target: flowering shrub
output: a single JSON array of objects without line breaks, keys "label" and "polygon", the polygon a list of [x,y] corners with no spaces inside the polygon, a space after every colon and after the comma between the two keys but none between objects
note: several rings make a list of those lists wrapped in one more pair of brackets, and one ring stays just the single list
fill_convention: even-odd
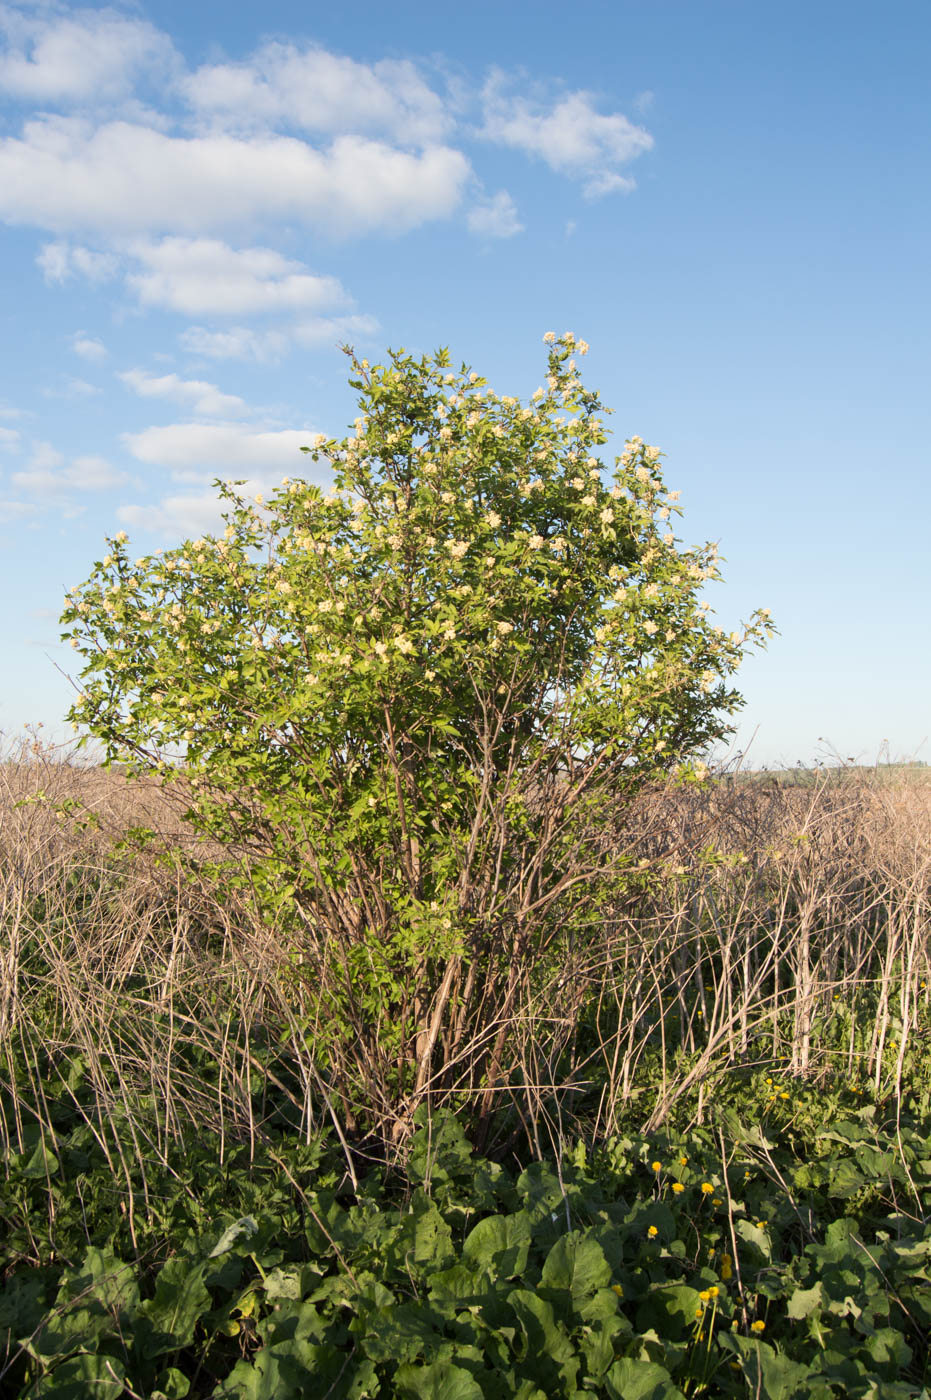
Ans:
[{"label": "flowering shrub", "polygon": [[84,658],[84,690],[69,715],[133,771],[184,779],[194,826],[217,842],[269,912],[294,922],[291,993],[325,1077],[349,1116],[390,1118],[400,1132],[423,1095],[483,1090],[486,1110],[514,1067],[505,1063],[509,1028],[546,985],[585,914],[624,871],[624,855],[605,847],[605,814],[646,780],[688,762],[724,732],[740,698],[729,682],[746,646],[769,630],[764,613],[728,637],[713,626],[699,594],[718,573],[714,548],[682,549],[671,530],[678,494],[665,491],[658,449],[631,438],[606,483],[599,451],[607,439],[598,395],[583,386],[574,358],[588,348],[569,334],[549,341],[547,382],[526,403],[496,395],[467,367],[452,372],[446,351],[418,360],[396,352],[384,367],[351,358],[362,413],[344,441],[318,439],[304,451],[333,468],[334,490],[286,479],[269,500],[243,501],[229,485],[226,532],[132,561],[124,534],[115,537],[87,583],[68,596],[65,634]]}]

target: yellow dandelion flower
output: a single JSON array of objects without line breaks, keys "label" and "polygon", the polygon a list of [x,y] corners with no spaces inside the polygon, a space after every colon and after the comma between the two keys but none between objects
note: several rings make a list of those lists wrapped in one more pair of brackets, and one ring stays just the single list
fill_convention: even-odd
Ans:
[{"label": "yellow dandelion flower", "polygon": [[751,1325],[751,1330],[757,1333],[762,1333],[765,1329],[766,1325],[763,1320],[756,1320]]},{"label": "yellow dandelion flower", "polygon": [[712,1202],[713,1206],[719,1206],[723,1203],[721,1198],[717,1197],[713,1197]]},{"label": "yellow dandelion flower", "polygon": [[682,1183],[677,1181],[672,1184],[672,1188],[673,1192],[677,1194],[681,1193],[685,1190],[685,1186]]},{"label": "yellow dandelion flower", "polygon": [[702,1302],[705,1303],[709,1302],[712,1296],[710,1290],[703,1290],[699,1293],[699,1297]]},{"label": "yellow dandelion flower", "polygon": [[713,1194],[714,1189],[711,1183],[706,1182],[701,1183],[701,1190],[703,1194],[708,1195]]},{"label": "yellow dandelion flower", "polygon": [[688,1158],[686,1155],[682,1155],[679,1159],[680,1166],[685,1166],[688,1162]]},{"label": "yellow dandelion flower", "polygon": [[790,1097],[790,1093],[782,1091],[779,1095],[780,1099],[784,1100],[788,1100]]},{"label": "yellow dandelion flower", "polygon": [[712,1298],[718,1297],[720,1293],[720,1290],[718,1286],[711,1286],[707,1291],[709,1296]]},{"label": "yellow dandelion flower", "polygon": [[651,1162],[651,1170],[655,1173],[661,1172],[662,1168],[662,1164],[658,1161]]},{"label": "yellow dandelion flower", "polygon": [[658,1234],[658,1230],[656,1226],[652,1225],[648,1227],[647,1233],[650,1238],[655,1238]]},{"label": "yellow dandelion flower", "polygon": [[732,1257],[726,1253],[721,1256],[720,1275],[723,1281],[727,1281],[731,1279],[733,1274],[733,1262]]}]

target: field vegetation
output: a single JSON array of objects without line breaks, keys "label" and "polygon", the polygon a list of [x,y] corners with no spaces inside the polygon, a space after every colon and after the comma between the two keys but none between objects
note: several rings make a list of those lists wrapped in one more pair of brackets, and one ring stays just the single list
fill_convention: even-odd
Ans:
[{"label": "field vegetation", "polygon": [[576,368],[586,344],[547,332],[547,375],[525,405],[438,354],[350,364],[361,412],[349,437],[308,444],[334,488],[288,478],[266,499],[226,483],[223,532],[135,558],[122,531],[66,600],[62,623],[82,668],[71,720],[106,764],[88,767],[29,743],[0,767],[0,1219],[0,1386],[25,1397],[450,1400],[673,1400],[700,1395],[888,1399],[926,1395],[930,1296],[931,1056],[927,1055],[931,790],[917,770],[901,782],[833,772],[807,782],[710,776],[702,759],[742,702],[732,680],[745,651],[773,631],[765,609],[728,635],[716,625],[706,589],[719,577],[715,547],[682,544],[658,448],[631,437],[611,470],[602,460],[605,411]]},{"label": "field vegetation", "polygon": [[931,1236],[926,1205],[931,1175],[928,894],[931,865],[931,786],[836,773],[818,785],[654,784],[616,815],[632,872],[626,895],[593,911],[553,963],[522,980],[502,1038],[493,1113],[478,1047],[432,1089],[403,1139],[390,1116],[361,1125],[353,1085],[320,1068],[294,986],[294,945],[247,888],[223,889],[197,874],[175,792],[35,751],[3,766],[2,1182],[4,1386],[23,1395],[435,1396],[922,1395],[931,1315]]}]

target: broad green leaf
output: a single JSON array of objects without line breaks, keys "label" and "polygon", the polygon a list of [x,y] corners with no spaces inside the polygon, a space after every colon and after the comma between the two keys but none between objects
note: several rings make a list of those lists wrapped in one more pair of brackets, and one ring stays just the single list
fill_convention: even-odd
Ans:
[{"label": "broad green leaf", "polygon": [[59,1160],[55,1153],[47,1146],[44,1139],[40,1138],[31,1156],[25,1166],[19,1168],[19,1174],[26,1179],[40,1180],[56,1174],[59,1170]]},{"label": "broad green leaf", "polygon": [[541,1381],[551,1369],[540,1365],[548,1357],[563,1384],[574,1386],[579,1366],[580,1359],[573,1344],[555,1317],[553,1306],[534,1292],[527,1289],[516,1289],[509,1292],[507,1301],[517,1317],[525,1336],[527,1362],[534,1361],[535,1368],[541,1368]]},{"label": "broad green leaf", "polygon": [[[38,1273],[30,1272],[16,1273],[7,1280],[0,1291],[0,1333],[8,1329],[12,1337],[29,1336],[48,1313],[45,1291],[48,1285],[46,1279]],[[0,1336],[0,1346],[4,1345]]]},{"label": "broad green leaf", "polygon": [[426,1305],[409,1303],[381,1309],[367,1316],[362,1324],[353,1324],[350,1330],[356,1332],[360,1349],[375,1362],[399,1361],[412,1362],[421,1357],[432,1359],[443,1339],[442,1316]]},{"label": "broad green leaf", "polygon": [[756,1337],[748,1337],[732,1332],[724,1332],[720,1336],[721,1345],[740,1356],[744,1377],[750,1394],[760,1396],[762,1400],[804,1400],[810,1395],[808,1382],[818,1375],[812,1368],[792,1360]]},{"label": "broad green leaf", "polygon": [[476,1269],[461,1263],[432,1274],[429,1281],[429,1297],[439,1304],[449,1303],[463,1306],[481,1301],[493,1287],[490,1273],[484,1269]]},{"label": "broad green leaf", "polygon": [[163,1266],[157,1277],[155,1296],[140,1305],[136,1342],[143,1357],[150,1358],[180,1349],[191,1343],[198,1320],[211,1308],[211,1297],[203,1281],[208,1261],[197,1263],[176,1255]]},{"label": "broad green leaf", "polygon": [[120,1327],[122,1315],[134,1311],[138,1298],[138,1290],[131,1265],[120,1260],[110,1251],[91,1246],[86,1249],[82,1266],[65,1271],[59,1287],[55,1308],[51,1310],[43,1327],[29,1345],[29,1350],[38,1356],[53,1357],[94,1348],[98,1338]]},{"label": "broad green leaf", "polygon": [[464,1259],[481,1268],[487,1268],[493,1277],[512,1278],[522,1274],[527,1264],[531,1234],[531,1221],[527,1214],[522,1211],[513,1215],[488,1217],[476,1225],[465,1240],[462,1252]]},{"label": "broad green leaf", "polygon": [[660,1285],[651,1290],[641,1302],[637,1311],[637,1330],[644,1333],[653,1328],[665,1340],[681,1340],[694,1325],[697,1312],[701,1312],[701,1301],[699,1291],[685,1284]]},{"label": "broad green leaf", "polygon": [[116,1400],[125,1393],[125,1367],[118,1358],[99,1353],[90,1355],[85,1353],[70,1358],[54,1369],[51,1374],[39,1381],[30,1394],[45,1400],[89,1400],[98,1397],[102,1400]]},{"label": "broad green leaf", "polygon": [[630,1358],[620,1358],[603,1379],[604,1393],[611,1400],[684,1400],[683,1394],[673,1382],[669,1372],[663,1367],[653,1362]]},{"label": "broad green leaf", "polygon": [[772,1257],[772,1243],[769,1235],[766,1230],[758,1226],[745,1216],[737,1219],[735,1227],[737,1235],[747,1242],[755,1246],[766,1261],[770,1261]]},{"label": "broad green leaf", "polygon": [[401,1400],[484,1400],[482,1389],[468,1371],[449,1362],[442,1361],[426,1366],[403,1365],[397,1369],[394,1380],[394,1393]]},{"label": "broad green leaf", "polygon": [[156,1390],[153,1395],[157,1394],[167,1400],[185,1400],[190,1390],[190,1379],[182,1371],[175,1367],[168,1367],[159,1374],[156,1381]]},{"label": "broad green leaf", "polygon": [[212,1260],[226,1253],[241,1239],[250,1240],[257,1234],[259,1226],[253,1216],[245,1216],[227,1227],[207,1257]]},{"label": "broad green leaf", "polygon": [[580,1230],[561,1237],[551,1248],[543,1265],[541,1281],[546,1287],[565,1290],[570,1293],[576,1310],[599,1289],[607,1286],[611,1278],[611,1270],[600,1244]]},{"label": "broad green leaf", "polygon": [[269,1272],[264,1281],[263,1286],[266,1296],[270,1299],[288,1299],[297,1300],[301,1295],[301,1277],[299,1268],[287,1270],[276,1268]]},{"label": "broad green leaf", "polygon": [[796,1289],[789,1299],[787,1306],[787,1314],[790,1319],[797,1320],[805,1318],[819,1310],[823,1304],[823,1292],[821,1282],[817,1281],[810,1289]]}]

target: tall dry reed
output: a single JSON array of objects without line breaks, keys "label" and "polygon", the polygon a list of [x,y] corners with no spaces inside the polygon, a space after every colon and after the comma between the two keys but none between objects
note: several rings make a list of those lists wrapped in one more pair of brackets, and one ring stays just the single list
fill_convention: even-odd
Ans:
[{"label": "tall dry reed", "polygon": [[[436,1045],[422,1075],[431,1101],[469,1113],[487,1099],[488,1046],[498,1055],[495,1091],[507,1120],[537,1148],[577,1130],[609,1136],[631,1121],[654,1130],[683,1101],[700,1107],[704,1089],[754,1065],[778,1064],[794,1075],[867,1078],[877,1093],[900,1089],[905,1062],[928,1013],[931,864],[931,785],[853,773],[825,774],[808,786],[732,777],[697,789],[655,788],[631,805],[596,814],[605,849],[630,851],[628,886],[553,938],[554,956],[517,975],[505,1020],[494,1006],[466,1041]],[[0,1137],[6,1149],[23,1150],[37,1124],[50,1128],[66,1106],[84,1118],[111,1158],[114,1172],[128,1177],[127,1153],[162,1158],[191,1132],[215,1134],[221,1159],[230,1143],[258,1142],[277,1127],[312,1136],[326,1123],[389,1147],[396,1139],[392,1104],[365,1096],[371,1048],[362,1047],[351,1077],[327,1070],[316,1053],[291,928],[259,919],[246,882],[233,888],[199,875],[190,858],[199,849],[179,816],[184,797],[96,769],[82,769],[35,745],[0,766]],[[140,827],[153,832],[145,843],[125,838]]]}]

